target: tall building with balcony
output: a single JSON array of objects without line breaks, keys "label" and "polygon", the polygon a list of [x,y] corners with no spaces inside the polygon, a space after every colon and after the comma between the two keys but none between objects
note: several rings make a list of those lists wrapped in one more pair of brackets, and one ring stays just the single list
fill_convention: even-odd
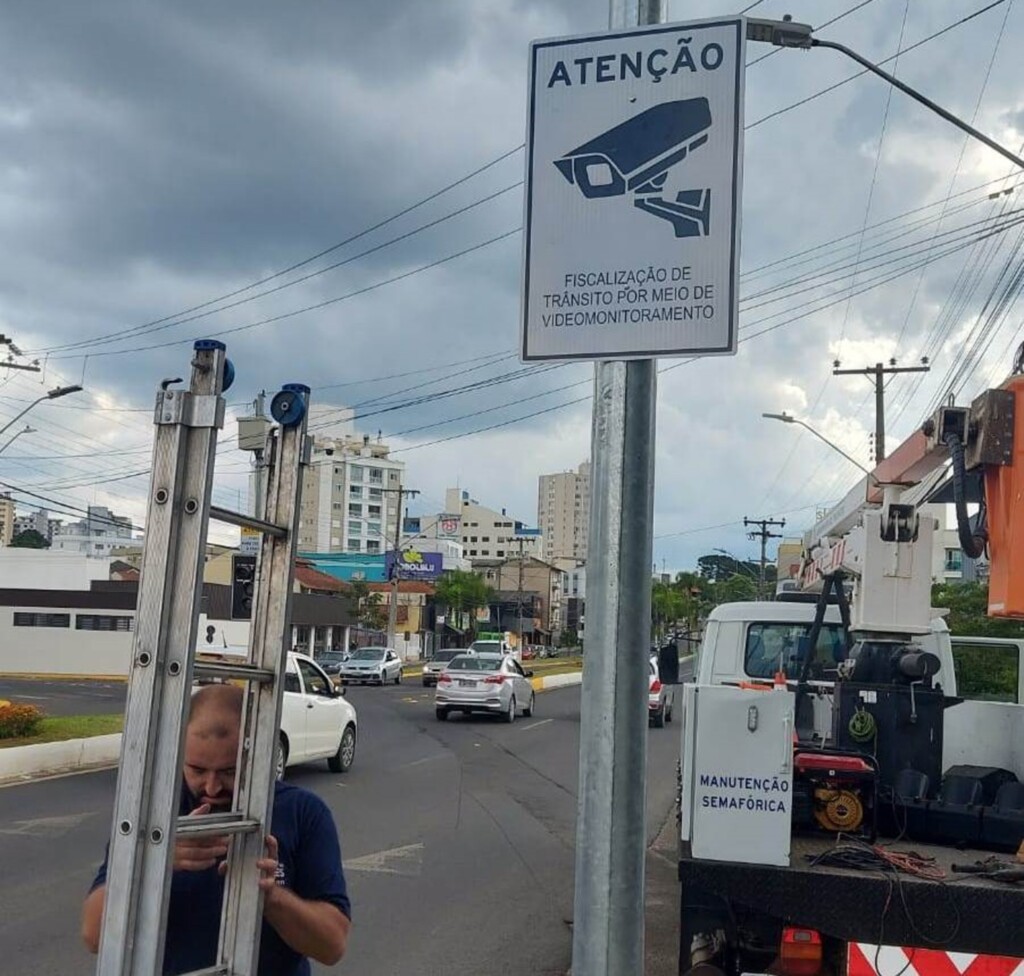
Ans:
[{"label": "tall building with balcony", "polygon": [[537,523],[543,535],[544,547],[543,558],[549,561],[572,559],[582,563],[586,561],[589,524],[590,500],[590,462],[584,461],[576,470],[540,476],[538,488],[538,512]]},{"label": "tall building with balcony", "polygon": [[339,438],[315,437],[310,463],[306,468],[301,502],[298,543],[300,551],[323,553],[336,552],[382,554],[393,547],[397,528],[401,523],[398,489],[403,485],[404,463],[390,458],[388,444],[365,437],[344,436]]}]

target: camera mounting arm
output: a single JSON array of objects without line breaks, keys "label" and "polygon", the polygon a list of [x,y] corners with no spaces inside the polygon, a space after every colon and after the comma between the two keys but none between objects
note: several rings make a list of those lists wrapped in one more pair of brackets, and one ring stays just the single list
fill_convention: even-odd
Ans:
[{"label": "camera mounting arm", "polygon": [[781,21],[747,18],[747,40],[770,43],[776,46],[806,49],[818,47],[836,50],[855,61],[867,70],[879,76],[944,119],[1024,170],[1024,160],[913,88],[848,47],[837,42],[823,40],[813,37],[813,27],[786,19]]}]

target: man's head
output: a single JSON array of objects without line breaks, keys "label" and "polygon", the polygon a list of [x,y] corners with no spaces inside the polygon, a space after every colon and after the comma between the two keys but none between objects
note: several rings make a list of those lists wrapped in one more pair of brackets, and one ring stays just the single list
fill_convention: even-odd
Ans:
[{"label": "man's head", "polygon": [[229,810],[232,804],[244,693],[241,688],[231,685],[207,685],[193,695],[186,733],[183,772],[187,787],[198,805],[209,804],[213,812]]}]

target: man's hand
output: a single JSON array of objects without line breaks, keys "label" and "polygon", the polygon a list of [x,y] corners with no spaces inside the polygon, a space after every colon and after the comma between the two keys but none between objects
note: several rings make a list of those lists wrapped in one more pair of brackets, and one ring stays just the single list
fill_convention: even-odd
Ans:
[{"label": "man's hand", "polygon": [[265,838],[266,857],[258,860],[257,865],[259,872],[259,878],[258,883],[260,890],[264,893],[265,905],[273,900],[275,895],[279,896],[282,886],[277,884],[278,855],[278,842],[271,834]]},{"label": "man's hand", "polygon": [[[175,847],[173,865],[173,871],[202,871],[211,868],[228,853],[229,840],[226,836],[194,838],[188,836],[177,839]],[[211,808],[209,804],[203,804],[190,813],[189,817],[202,816],[209,813]]]},{"label": "man's hand", "polygon": [[350,921],[338,908],[328,902],[303,899],[286,886],[277,883],[278,857],[278,843],[272,835],[265,838],[266,856],[256,861],[259,872],[258,886],[264,895],[264,919],[273,927],[284,942],[301,955],[308,956],[329,967],[339,962],[346,950]]}]

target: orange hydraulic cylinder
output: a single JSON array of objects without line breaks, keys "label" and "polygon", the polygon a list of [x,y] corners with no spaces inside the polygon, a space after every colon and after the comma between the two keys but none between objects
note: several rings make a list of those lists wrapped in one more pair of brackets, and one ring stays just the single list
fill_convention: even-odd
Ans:
[{"label": "orange hydraulic cylinder", "polygon": [[985,472],[985,490],[989,539],[990,572],[988,613],[995,617],[1024,617],[1024,376],[1015,376],[1002,387],[1015,394],[1015,404],[1012,463],[1008,466],[989,466]]}]

